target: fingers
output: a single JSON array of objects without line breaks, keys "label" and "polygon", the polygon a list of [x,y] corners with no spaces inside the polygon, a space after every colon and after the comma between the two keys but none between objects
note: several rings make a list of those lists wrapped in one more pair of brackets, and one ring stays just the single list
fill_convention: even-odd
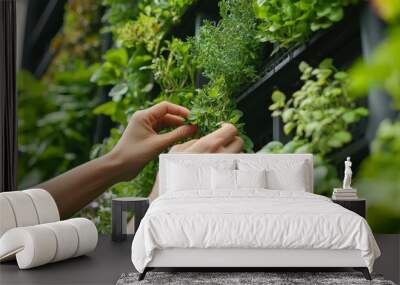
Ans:
[{"label": "fingers", "polygon": [[218,152],[225,153],[238,153],[242,152],[244,144],[244,143],[243,139],[237,136],[236,136],[232,142],[225,146],[221,148]]},{"label": "fingers", "polygon": [[157,121],[155,126],[154,127],[155,130],[158,131],[164,128],[169,127],[176,126],[180,126],[184,124],[184,120],[182,119],[183,118],[175,115],[167,114],[166,115]]},{"label": "fingers", "polygon": [[237,133],[237,129],[233,125],[229,124],[223,124],[220,129],[217,130],[203,137],[192,147],[191,152],[198,153],[213,153],[218,152],[220,148],[231,143],[234,139]]},{"label": "fingers", "polygon": [[165,116],[163,115],[170,114],[180,116],[185,118],[189,115],[189,110],[187,108],[165,101],[162,102],[153,106],[146,110],[147,114],[157,120],[163,117]]},{"label": "fingers", "polygon": [[162,150],[163,149],[177,142],[182,139],[189,137],[195,134],[197,128],[195,126],[189,125],[183,125],[167,133],[162,134],[158,135],[158,138],[160,142],[161,146]]},{"label": "fingers", "polygon": [[181,144],[175,145],[170,149],[169,153],[187,153],[187,152],[193,144],[194,145],[198,140],[196,139],[194,139],[187,142]]},{"label": "fingers", "polygon": [[237,134],[237,130],[236,127],[231,124],[227,123],[224,123],[219,129],[205,136],[204,139],[211,141],[217,142],[222,146],[226,145],[233,141],[233,140]]},{"label": "fingers", "polygon": [[[199,139],[194,139],[187,142],[181,144],[175,145],[170,149],[169,153],[238,153],[242,151],[244,144],[243,139],[237,136],[233,135],[237,132],[236,128],[229,124],[224,124],[221,128],[214,132],[210,134]],[[234,130],[231,128],[232,126]]]}]

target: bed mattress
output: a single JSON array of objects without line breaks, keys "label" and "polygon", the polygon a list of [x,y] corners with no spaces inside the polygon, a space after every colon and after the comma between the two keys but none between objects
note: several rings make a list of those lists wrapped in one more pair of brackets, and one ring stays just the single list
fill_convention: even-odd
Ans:
[{"label": "bed mattress", "polygon": [[156,250],[171,249],[272,249],[310,249],[359,250],[366,266],[372,271],[374,260],[379,256],[380,252],[370,229],[364,218],[332,202],[328,198],[311,193],[296,191],[285,191],[258,189],[247,189],[238,191],[202,194],[197,191],[169,192],[161,196],[154,201],[140,224],[132,244],[132,261],[136,269],[141,273],[152,260]]}]

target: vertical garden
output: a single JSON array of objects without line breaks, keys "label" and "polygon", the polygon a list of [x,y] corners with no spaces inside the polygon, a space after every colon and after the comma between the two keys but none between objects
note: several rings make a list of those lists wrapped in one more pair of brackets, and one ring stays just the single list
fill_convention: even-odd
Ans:
[{"label": "vertical garden", "polygon": [[[236,125],[245,143],[245,152],[280,153],[313,153],[315,157],[315,193],[330,196],[332,188],[340,185],[344,157],[353,156],[356,167],[355,183],[361,196],[368,200],[368,219],[375,232],[400,232],[400,123],[398,113],[400,105],[400,5],[395,1],[373,1],[369,4],[354,0],[297,0],[293,1],[233,0],[208,1],[194,0],[93,0],[70,0],[66,3],[63,25],[49,47],[53,55],[45,73],[38,78],[25,70],[18,73],[19,107],[19,187],[28,187],[52,177],[86,161],[107,153],[116,145],[132,113],[165,100],[185,106],[191,110],[187,123],[198,125],[198,137],[217,129],[223,121]],[[156,177],[158,161],[154,160],[133,180],[115,185],[79,213],[94,220],[100,231],[109,232],[111,198],[117,196],[148,196]],[[375,14],[372,18],[384,23],[384,36],[365,60],[365,36],[368,32],[365,16],[372,8]],[[388,97],[393,115],[371,127],[374,115],[371,98],[379,100],[378,96]],[[110,122],[102,130],[98,130],[99,117]]]}]

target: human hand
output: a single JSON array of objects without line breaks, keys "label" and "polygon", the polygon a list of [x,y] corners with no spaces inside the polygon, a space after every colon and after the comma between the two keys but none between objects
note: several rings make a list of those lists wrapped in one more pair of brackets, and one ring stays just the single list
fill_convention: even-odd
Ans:
[{"label": "human hand", "polygon": [[[199,139],[194,139],[187,142],[181,144],[175,145],[170,149],[169,153],[237,153],[241,152],[243,148],[244,142],[241,138],[237,136],[237,130],[232,124],[224,123],[221,128]],[[156,179],[149,197],[151,201],[158,197],[159,189],[159,178],[158,173]]]},{"label": "human hand", "polygon": [[233,125],[228,123],[224,123],[219,129],[199,139],[194,139],[184,143],[176,145],[171,148],[170,153],[238,153],[242,151],[244,145],[244,141],[237,134],[237,129]]},{"label": "human hand", "polygon": [[[128,125],[119,141],[109,155],[118,164],[121,175],[121,180],[128,180],[132,178],[150,161],[169,146],[184,138],[191,136],[196,132],[196,127],[191,125],[184,125],[183,119],[189,115],[189,110],[184,107],[167,102],[162,102],[147,109],[135,112],[131,118]],[[167,127],[178,127],[168,133],[158,134],[160,130]]]}]

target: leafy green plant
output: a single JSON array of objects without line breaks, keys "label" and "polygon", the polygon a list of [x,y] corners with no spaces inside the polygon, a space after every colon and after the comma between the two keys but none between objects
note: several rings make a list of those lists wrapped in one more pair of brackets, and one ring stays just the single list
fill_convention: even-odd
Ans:
[{"label": "leafy green plant", "polygon": [[302,43],[309,39],[310,35],[314,32],[319,30],[328,28],[336,22],[340,21],[343,17],[344,11],[344,7],[357,2],[357,0],[332,0],[328,1],[322,0],[297,0],[293,1],[283,0],[253,0],[253,5],[256,17],[260,20],[258,38],[262,41],[271,43],[275,45],[274,53],[281,48],[285,48]]},{"label": "leafy green plant", "polygon": [[351,141],[351,135],[348,130],[350,125],[355,123],[368,114],[367,109],[356,106],[355,98],[348,95],[348,74],[338,70],[334,67],[331,59],[326,59],[315,69],[303,61],[299,66],[301,73],[301,79],[304,83],[300,90],[293,93],[291,98],[287,100],[286,95],[279,91],[275,91],[272,95],[273,104],[268,108],[272,111],[272,116],[281,118],[284,123],[284,131],[286,135],[292,135],[292,139],[284,145],[280,142],[272,141],[265,146],[259,151],[266,153],[311,153],[315,154],[314,169],[314,184],[315,192],[327,196],[331,194],[333,187],[340,185],[336,168],[330,162],[328,156],[333,150],[341,147]]},{"label": "leafy green plant", "polygon": [[221,76],[225,77],[226,84],[229,92],[234,93],[240,90],[240,88],[252,81],[256,78],[256,68],[260,58],[260,51],[262,44],[255,40],[257,29],[257,25],[253,10],[250,1],[244,0],[223,0],[219,2],[221,19],[217,24],[206,20],[204,24],[200,29],[199,34],[194,39],[194,52],[200,66],[203,70],[203,74],[212,81],[218,80]]},{"label": "leafy green plant", "polygon": [[89,0],[85,1],[70,1],[66,4],[65,9],[64,22],[61,31],[52,39],[49,50],[55,54],[44,75],[41,79],[51,83],[53,74],[66,71],[73,70],[76,66],[76,62],[70,58],[82,60],[86,65],[97,63],[100,57],[100,41],[99,30],[101,26],[101,14],[100,4],[95,0]]},{"label": "leafy green plant", "polygon": [[121,27],[116,30],[117,37],[116,38],[117,42],[128,48],[143,46],[151,55],[158,56],[160,45],[167,32],[169,31],[174,24],[178,23],[180,18],[189,6],[193,4],[194,0],[161,0],[156,3],[149,1],[144,2],[139,5],[139,15],[133,20],[129,20]]},{"label": "leafy green plant", "polygon": [[[356,186],[361,196],[367,198],[368,204],[367,219],[374,232],[383,233],[400,233],[400,227],[400,181],[399,177],[400,161],[400,117],[391,120],[387,119],[381,122],[375,137],[370,147],[371,153],[362,163],[360,169],[355,178]],[[400,110],[400,59],[399,55],[400,43],[400,6],[398,1],[374,1],[374,5],[381,16],[389,23],[387,37],[375,50],[367,62],[360,59],[351,69],[349,73],[351,81],[350,87],[351,93],[354,97],[365,96],[370,88],[382,88],[393,98],[393,109]]]},{"label": "leafy green plant", "polygon": [[396,0],[373,0],[372,3],[371,3],[380,16],[387,22],[391,24],[399,24],[400,22],[400,2]]},{"label": "leafy green plant", "polygon": [[320,63],[319,68],[313,68],[303,61],[298,67],[302,73],[301,79],[304,83],[300,90],[294,92],[291,98],[288,101],[285,94],[279,91],[275,91],[272,95],[273,104],[268,108],[273,112],[271,116],[280,117],[284,124],[284,131],[286,135],[293,134],[293,140],[304,140],[308,142],[303,147],[314,153],[319,153],[323,156],[351,141],[352,137],[348,129],[349,126],[368,114],[368,110],[363,107],[357,107],[355,99],[348,94],[348,77],[346,72],[336,70],[332,63],[332,59],[326,59]]},{"label": "leafy green plant", "polygon": [[[181,15],[193,1],[189,0],[163,0],[155,2],[145,0],[135,3],[134,12],[129,17],[125,17],[109,19],[109,25],[106,30],[113,31],[116,47],[108,51],[103,57],[104,62],[92,76],[91,80],[101,86],[112,86],[109,96],[113,99],[95,108],[94,113],[108,116],[119,125],[111,129],[109,138],[104,139],[103,143],[93,146],[91,155],[92,159],[110,151],[118,141],[131,115],[136,111],[150,106],[165,99],[187,106],[194,92],[194,73],[196,69],[196,65],[190,53],[189,43],[174,39],[168,41],[163,38],[171,27],[178,22]],[[82,215],[93,218],[101,232],[110,232],[110,197],[121,196],[147,196],[151,191],[157,172],[157,161],[154,160],[144,168],[136,178],[130,181],[117,184],[107,190],[104,194],[82,211]],[[126,0],[105,0],[109,6],[105,14],[110,17],[114,12],[120,9],[119,5],[130,5]],[[155,90],[161,90],[158,95]]]},{"label": "leafy green plant", "polygon": [[152,97],[151,92],[154,86],[153,76],[151,71],[142,68],[151,64],[152,57],[143,49],[139,48],[135,50],[129,59],[128,51],[124,48],[116,48],[108,50],[103,57],[105,62],[92,74],[91,81],[96,83],[101,86],[115,85],[110,89],[109,96],[113,99],[97,107],[94,111],[95,114],[101,114],[110,116],[112,120],[125,126],[127,123],[127,117],[137,109],[141,107]]},{"label": "leafy green plant", "polygon": [[[190,114],[189,113],[188,121],[193,124],[198,126],[199,135],[201,136],[218,129],[223,122],[229,122],[236,125],[242,115],[241,111],[235,109],[235,104],[230,98],[229,93],[227,90],[225,78],[221,77],[212,84],[207,86],[204,88],[199,90],[193,101]],[[239,128],[242,125],[238,125]]]},{"label": "leafy green plant", "polygon": [[223,122],[228,122],[236,126],[239,131],[239,135],[244,139],[245,143],[244,149],[248,152],[252,152],[253,146],[252,141],[243,133],[243,124],[239,122],[243,114],[240,110],[236,109],[236,104],[232,99],[228,91],[226,81],[222,76],[211,84],[206,85],[203,89],[198,90],[191,106],[191,111],[187,120],[188,122],[197,126],[198,127],[198,131],[197,135],[200,137],[209,133],[219,128]]},{"label": "leafy green plant", "polygon": [[393,122],[385,119],[381,124],[371,147],[371,155],[363,161],[359,172],[356,177],[356,186],[359,191],[360,195],[368,200],[368,221],[375,232],[384,233],[400,233],[400,210],[399,206],[400,200],[400,179],[399,175],[400,163],[400,120]]},{"label": "leafy green plant", "polygon": [[400,52],[400,23],[399,25],[391,27],[386,40],[376,49],[371,58],[367,62],[360,60],[351,68],[350,72],[351,82],[350,86],[352,95],[357,96],[365,96],[369,88],[382,88],[388,92],[393,97],[394,107],[400,110]]},{"label": "leafy green plant", "polygon": [[191,42],[185,42],[175,38],[170,41],[165,41],[165,46],[160,49],[161,55],[153,59],[152,65],[150,67],[153,72],[155,80],[161,88],[161,92],[156,100],[157,101],[167,100],[181,105],[188,106],[190,105],[190,101],[193,97],[195,92],[195,78],[198,64],[191,53]]},{"label": "leafy green plant", "polygon": [[98,67],[95,63],[100,57],[100,42],[98,33],[101,15],[100,7],[96,1],[69,1],[65,7],[64,24],[62,29],[51,42],[50,49],[55,54],[43,78],[37,79],[27,71],[20,71],[17,76],[18,104],[18,123],[19,158],[18,181],[20,188],[29,187],[48,179],[86,161],[91,148],[92,140],[90,136],[94,122],[92,110],[97,103],[95,96],[96,86],[89,81],[91,74]]},{"label": "leafy green plant", "polygon": [[103,0],[102,4],[106,9],[103,18],[103,22],[105,25],[102,32],[116,32],[117,29],[122,27],[125,23],[131,19],[136,17],[139,13],[139,9],[138,4],[145,1],[139,0],[135,1],[129,0]]}]

